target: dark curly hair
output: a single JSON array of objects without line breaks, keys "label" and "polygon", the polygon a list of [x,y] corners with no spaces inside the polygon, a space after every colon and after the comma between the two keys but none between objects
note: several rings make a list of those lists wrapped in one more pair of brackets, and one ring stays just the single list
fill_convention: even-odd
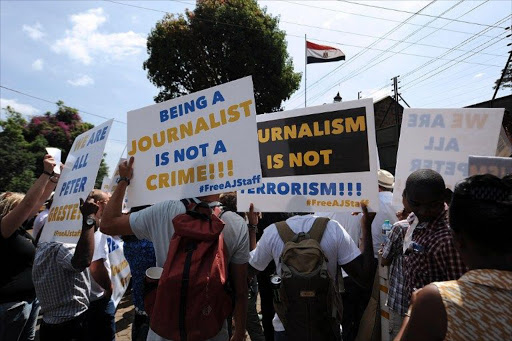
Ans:
[{"label": "dark curly hair", "polygon": [[512,254],[512,175],[508,175],[502,179],[490,174],[478,175],[467,178],[456,185],[451,203],[449,212],[450,226],[457,233],[462,233],[466,235],[483,248],[495,254]]}]

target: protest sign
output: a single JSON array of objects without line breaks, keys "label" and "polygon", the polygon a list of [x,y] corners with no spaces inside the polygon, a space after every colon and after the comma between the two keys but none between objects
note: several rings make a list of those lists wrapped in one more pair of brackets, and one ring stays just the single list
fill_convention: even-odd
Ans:
[{"label": "protest sign", "polygon": [[48,154],[52,156],[54,158],[55,164],[53,171],[57,174],[60,174],[61,172],[60,166],[61,162],[61,151],[60,149],[51,147],[46,147],[48,148],[45,148]]},{"label": "protest sign", "polygon": [[501,178],[509,174],[512,174],[512,158],[508,157],[497,157],[475,156],[471,155],[469,158],[469,176],[477,175],[482,174],[491,174]]},{"label": "protest sign", "polygon": [[110,120],[88,131],[83,133],[76,138],[67,157],[65,165],[55,190],[54,199],[48,215],[48,219],[42,231],[40,241],[45,242],[56,241],[68,243],[76,243],[80,235],[82,224],[82,218],[79,207],[79,197],[85,200],[94,187],[95,182],[106,143],[112,124],[113,120]]},{"label": "protest sign", "polygon": [[124,241],[118,237],[114,237],[108,236],[107,239],[108,251],[109,249],[108,257],[111,269],[110,274],[113,290],[111,297],[116,307],[122,298],[127,289],[131,277],[131,273],[129,265],[124,255],[123,249]]},{"label": "protest sign", "polygon": [[128,201],[132,207],[172,199],[179,199],[196,196],[202,196],[252,187],[261,180],[261,172],[257,140],[255,103],[251,76],[188,95],[133,111],[128,112],[128,157],[135,156],[134,175],[128,190]]},{"label": "protest sign", "polygon": [[373,104],[371,99],[325,105],[258,116],[258,138],[263,180],[262,184],[252,189],[239,191],[237,195],[238,208],[241,212],[248,210],[249,204],[253,203],[258,211],[269,212],[315,212],[354,211],[363,200],[373,209],[378,209],[377,158],[376,149]]},{"label": "protest sign", "polygon": [[509,139],[502,125],[500,132],[497,149],[496,154],[496,156],[503,157],[507,157],[512,156],[512,144]]},{"label": "protest sign", "polygon": [[101,191],[108,193],[110,193],[112,192],[110,188],[112,179],[105,175],[102,181],[101,187]]},{"label": "protest sign", "polygon": [[448,188],[452,189],[455,184],[468,175],[468,155],[495,155],[503,116],[505,109],[468,109],[404,109],[397,159],[393,204],[399,206],[402,202],[402,194],[407,177],[413,172],[419,169],[432,169],[441,174]]}]

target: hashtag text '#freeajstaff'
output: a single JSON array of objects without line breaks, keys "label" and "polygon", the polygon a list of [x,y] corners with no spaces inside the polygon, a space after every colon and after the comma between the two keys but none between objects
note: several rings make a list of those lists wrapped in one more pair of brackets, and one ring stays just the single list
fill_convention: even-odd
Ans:
[{"label": "hashtag text '#freeajstaff'", "polygon": [[261,182],[261,175],[255,175],[251,178],[241,178],[237,179],[229,180],[224,183],[216,184],[205,184],[200,186],[200,192],[202,193],[221,190],[232,190],[242,186],[257,184]]}]

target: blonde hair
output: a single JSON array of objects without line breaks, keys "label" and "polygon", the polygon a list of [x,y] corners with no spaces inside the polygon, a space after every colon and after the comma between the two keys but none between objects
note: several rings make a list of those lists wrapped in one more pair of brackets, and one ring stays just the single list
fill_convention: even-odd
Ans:
[{"label": "blonde hair", "polygon": [[2,217],[6,215],[11,211],[22,201],[26,194],[14,192],[4,192],[0,194],[0,217]]}]

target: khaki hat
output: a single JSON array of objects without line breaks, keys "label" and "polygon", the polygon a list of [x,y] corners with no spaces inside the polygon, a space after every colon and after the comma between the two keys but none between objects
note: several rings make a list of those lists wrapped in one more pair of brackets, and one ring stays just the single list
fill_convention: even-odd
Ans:
[{"label": "khaki hat", "polygon": [[385,170],[379,168],[378,173],[378,185],[385,188],[389,189],[393,189],[394,185],[394,176],[389,172]]}]

